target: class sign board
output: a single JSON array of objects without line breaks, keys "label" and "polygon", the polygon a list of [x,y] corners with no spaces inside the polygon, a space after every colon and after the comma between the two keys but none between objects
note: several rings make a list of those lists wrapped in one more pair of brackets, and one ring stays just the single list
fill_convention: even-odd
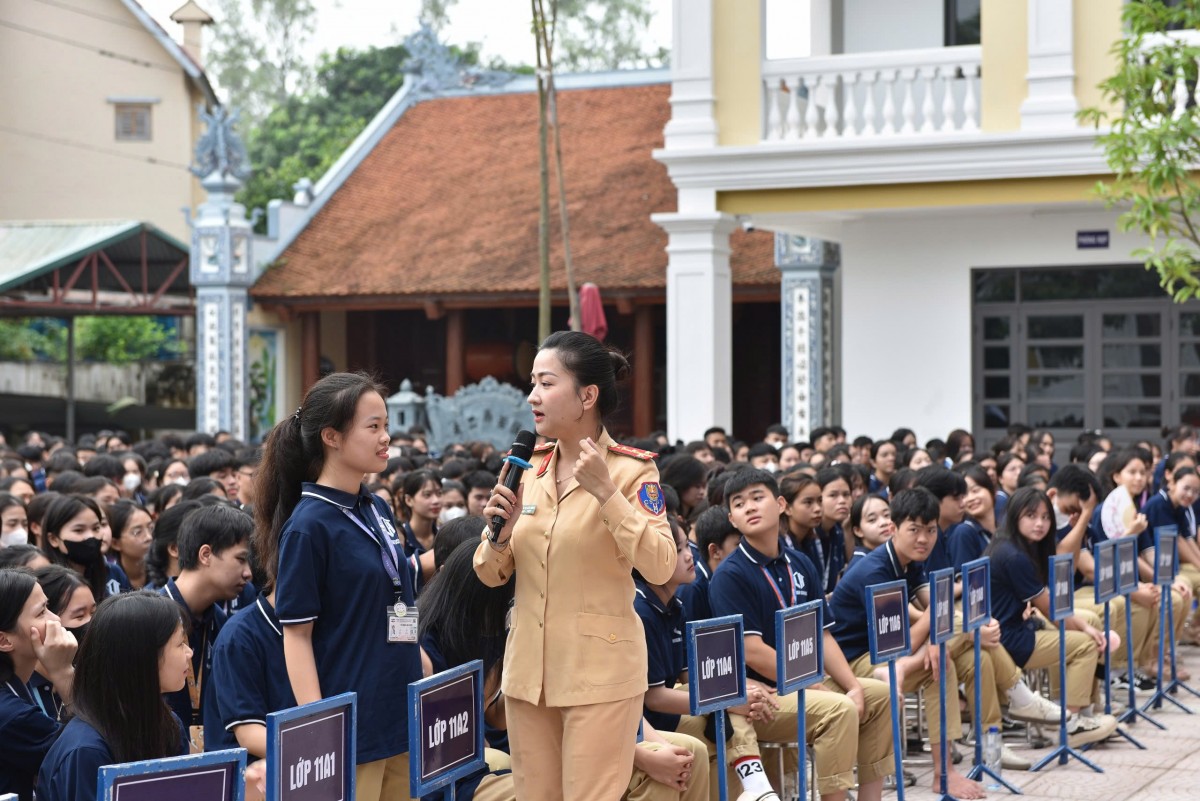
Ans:
[{"label": "class sign board", "polygon": [[1116,540],[1117,573],[1118,589],[1120,593],[1124,595],[1132,592],[1137,589],[1138,581],[1136,538],[1127,537]]},{"label": "class sign board", "polygon": [[186,756],[104,766],[98,772],[97,798],[102,801],[243,801],[246,759],[246,749],[230,749]]},{"label": "class sign board", "polygon": [[353,801],[356,760],[356,694],[351,692],[267,715],[267,760],[266,801]]},{"label": "class sign board", "polygon": [[689,679],[689,698],[691,715],[701,715],[746,703],[746,680],[742,616],[741,614],[688,623],[686,632]]},{"label": "class sign board", "polygon": [[991,618],[990,593],[990,558],[986,556],[963,564],[962,573],[963,591],[962,595],[963,609],[963,628],[965,632],[974,632],[988,623]]},{"label": "class sign board", "polygon": [[945,644],[953,635],[954,568],[933,571],[930,575],[930,607],[931,613],[930,640],[933,645]]},{"label": "class sign board", "polygon": [[1057,622],[1065,620],[1073,615],[1074,587],[1074,555],[1069,553],[1049,557],[1049,574],[1051,581],[1050,606],[1050,620]]},{"label": "class sign board", "polygon": [[1108,603],[1119,594],[1120,590],[1117,572],[1117,540],[1107,540],[1093,544],[1093,561],[1094,565],[1093,582],[1095,594],[1095,601],[1096,605]]},{"label": "class sign board", "polygon": [[1158,527],[1154,528],[1155,546],[1154,571],[1154,584],[1161,586],[1169,585],[1174,581],[1176,574],[1176,556],[1178,528],[1173,525]]},{"label": "class sign board", "polygon": [[871,662],[877,664],[908,655],[910,651],[910,638],[908,612],[907,584],[902,580],[871,585],[866,588],[868,616],[868,631]]},{"label": "class sign board", "polygon": [[780,695],[803,689],[822,680],[824,675],[823,658],[824,600],[818,600],[776,611],[776,658],[777,688]]},{"label": "class sign board", "polygon": [[412,797],[424,796],[475,772],[485,765],[484,750],[483,696],[483,664],[481,660],[475,660],[409,685],[410,786]]}]

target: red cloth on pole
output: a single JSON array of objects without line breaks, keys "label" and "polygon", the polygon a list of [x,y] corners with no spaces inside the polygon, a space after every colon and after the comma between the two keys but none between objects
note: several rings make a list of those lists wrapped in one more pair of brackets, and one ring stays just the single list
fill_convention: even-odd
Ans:
[{"label": "red cloth on pole", "polygon": [[579,306],[581,319],[580,326],[581,330],[602,341],[607,337],[608,327],[599,288],[595,283],[584,283],[579,289]]}]

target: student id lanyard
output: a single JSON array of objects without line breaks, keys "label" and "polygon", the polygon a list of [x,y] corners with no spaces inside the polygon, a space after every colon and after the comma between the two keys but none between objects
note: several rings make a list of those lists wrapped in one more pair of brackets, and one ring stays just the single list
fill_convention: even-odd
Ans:
[{"label": "student id lanyard", "polygon": [[418,612],[416,606],[410,607],[404,603],[401,577],[399,571],[399,558],[393,542],[384,534],[385,528],[377,510],[372,503],[371,509],[378,527],[378,532],[374,531],[347,508],[342,508],[343,513],[371,538],[380,548],[381,561],[385,571],[393,584],[393,604],[387,607],[387,642],[392,643],[416,643],[418,639]]},{"label": "student id lanyard", "polygon": [[790,592],[791,604],[786,603],[778,584],[766,566],[759,566],[768,584],[774,593],[781,609],[786,609],[791,605],[795,605],[797,601],[797,596],[794,577],[791,568],[790,561],[785,554],[784,559],[787,575],[790,587]]},{"label": "student id lanyard", "polygon": [[829,578],[833,556],[833,552],[832,547],[827,559],[824,552],[824,548],[822,543],[820,529],[814,531],[813,542],[818,554],[818,562],[822,565],[823,573],[821,591],[823,594],[829,583]]}]

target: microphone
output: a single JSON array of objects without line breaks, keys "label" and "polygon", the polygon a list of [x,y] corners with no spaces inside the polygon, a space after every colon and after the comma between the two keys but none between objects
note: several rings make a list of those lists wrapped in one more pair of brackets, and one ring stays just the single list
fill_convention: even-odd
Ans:
[{"label": "microphone", "polygon": [[[520,430],[517,434],[509,454],[504,460],[510,465],[504,485],[514,493],[520,484],[524,470],[531,469],[532,465],[528,461],[532,455],[536,437],[534,433],[527,430]],[[503,517],[496,515],[491,519],[488,535],[490,542],[495,543],[501,530],[506,522]],[[518,515],[520,511],[514,508],[513,513]]]}]

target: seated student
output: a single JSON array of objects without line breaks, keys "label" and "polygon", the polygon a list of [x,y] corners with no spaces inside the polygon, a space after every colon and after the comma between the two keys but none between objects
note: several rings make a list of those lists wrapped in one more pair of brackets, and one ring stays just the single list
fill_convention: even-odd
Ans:
[{"label": "seated student", "polygon": [[889,502],[880,495],[868,494],[859,497],[852,505],[846,529],[850,541],[854,543],[851,560],[847,563],[847,568],[890,539],[895,534],[895,527],[891,519]]},{"label": "seated student", "polygon": [[77,646],[75,638],[63,628],[58,619],[48,608],[48,599],[32,573],[24,569],[0,569],[0,795],[15,793],[20,801],[32,801],[34,781],[43,760],[62,730],[60,724],[36,705],[27,684],[39,664],[45,668],[60,696],[70,701],[74,675],[72,662]]},{"label": "seated student", "polygon": [[187,753],[187,738],[180,721],[164,702],[164,695],[183,688],[191,655],[178,607],[167,599],[151,592],[139,591],[110,597],[97,608],[89,634],[79,649],[73,701],[74,718],[65,726],[41,765],[37,788],[37,801],[96,801],[98,769],[106,765],[179,756]]},{"label": "seated student", "polygon": [[[1017,490],[1009,500],[1004,527],[998,530],[986,553],[991,559],[991,592],[993,613],[1000,623],[1002,645],[1021,668],[1057,667],[1059,651],[1059,634],[1057,628],[1048,624],[1050,602],[1047,587],[1048,560],[1055,553],[1053,509],[1050,499],[1042,491],[1027,487]],[[1107,647],[1106,637],[1077,614],[1066,620],[1067,697],[1069,741],[1072,747],[1103,740],[1116,730],[1116,721],[1111,715],[1094,715],[1091,702],[1099,647]],[[1030,608],[1038,610],[1042,616],[1028,614]]]},{"label": "seated student", "polygon": [[249,541],[254,522],[247,513],[226,504],[212,504],[194,511],[186,517],[178,535],[179,576],[169,580],[161,592],[176,602],[186,613],[188,642],[193,652],[186,686],[169,693],[164,700],[188,727],[193,753],[205,750],[203,735],[205,718],[220,716],[215,706],[216,699],[205,679],[212,675],[213,646],[228,616],[220,607],[221,602],[236,598],[251,579],[249,560]]},{"label": "seated student", "polygon": [[939,510],[937,522],[937,541],[932,544],[930,552],[925,561],[926,573],[952,566],[948,548],[947,535],[948,530],[962,521],[964,516],[962,505],[962,501],[967,489],[966,481],[961,475],[939,465],[931,465],[917,471],[915,486],[929,490],[939,502]]},{"label": "seated student", "polygon": [[912,488],[916,483],[916,472],[908,468],[899,468],[889,482],[887,496],[889,500],[893,498],[902,490]]},{"label": "seated student", "polygon": [[397,505],[404,522],[401,528],[405,556],[410,557],[424,553],[432,549],[437,535],[437,519],[441,511],[442,487],[440,479],[432,469],[413,470],[405,476],[396,493]]},{"label": "seated student", "polygon": [[688,620],[697,621],[713,618],[709,595],[709,584],[712,575],[722,560],[735,550],[741,535],[729,521],[728,514],[723,506],[714,506],[704,511],[696,522],[693,533],[697,542],[688,544],[692,549],[695,577],[690,583],[684,583],[679,586],[678,593]]},{"label": "seated student", "polygon": [[67,567],[81,574],[92,588],[95,597],[99,600],[122,591],[128,584],[128,579],[120,568],[107,562],[102,553],[106,524],[102,510],[95,500],[84,495],[61,495],[51,503],[42,521],[42,552],[51,563]]},{"label": "seated student", "polygon": [[814,476],[799,472],[792,472],[782,477],[779,483],[780,496],[785,499],[784,522],[782,533],[785,545],[789,548],[804,553],[805,543],[814,536],[823,519],[823,508],[821,487]]},{"label": "seated student", "polygon": [[849,515],[851,504],[851,482],[849,465],[822,468],[817,474],[816,480],[821,489],[822,517],[813,534],[801,543],[801,551],[817,568],[822,580],[823,592],[827,595],[832,592],[848,558],[843,525]]},{"label": "seated student", "polygon": [[238,461],[231,452],[218,446],[189,458],[187,465],[188,473],[192,481],[206,477],[212,479],[221,485],[228,500],[236,504],[240,502],[239,496]]},{"label": "seated student", "polygon": [[[1194,592],[1192,579],[1178,568],[1185,564],[1184,557],[1193,553],[1189,547],[1192,543],[1187,538],[1190,528],[1188,516],[1192,504],[1200,494],[1200,479],[1192,468],[1180,468],[1171,476],[1170,487],[1152,495],[1142,509],[1147,521],[1147,527],[1139,534],[1137,547],[1140,555],[1139,571],[1143,580],[1152,580],[1156,541],[1156,529],[1167,526],[1174,526],[1177,534],[1177,573],[1172,588],[1172,596],[1177,599],[1173,618],[1176,639],[1181,638],[1190,613]],[[1176,673],[1180,679],[1186,681],[1191,675],[1176,664]]]},{"label": "seated student", "polygon": [[[1200,594],[1200,545],[1198,545],[1195,506],[1200,500],[1200,475],[1196,472],[1194,464],[1178,465],[1164,476],[1164,489],[1173,506],[1177,503],[1182,511],[1178,543],[1179,565],[1179,575],[1191,584],[1193,599]],[[1198,613],[1194,611],[1190,618],[1183,623],[1183,635],[1180,639],[1181,643],[1200,644],[1200,637],[1197,632]],[[1151,512],[1147,511],[1147,516],[1151,526],[1157,524],[1150,518]]]},{"label": "seated student", "polygon": [[[688,620],[676,592],[680,586],[690,583],[695,576],[695,569],[683,530],[677,521],[669,520],[679,554],[675,571],[664,585],[652,585],[635,571],[635,591],[634,608],[642,621],[648,654],[648,687],[644,701],[644,716],[659,732],[680,732],[703,739],[712,759],[709,768],[712,773],[720,769],[715,762],[716,746],[706,731],[710,716],[690,716],[688,690],[675,686],[687,669],[683,633]],[[745,792],[762,801],[779,801],[765,775],[752,720],[761,715],[771,692],[755,682],[747,680],[748,704],[728,709],[732,734],[726,751],[727,767],[734,770]],[[712,774],[709,788],[717,786],[718,778]]]},{"label": "seated student", "polygon": [[[744,623],[745,650],[748,676],[766,686],[775,686],[776,652],[774,616],[777,610],[823,598],[821,579],[806,556],[783,546],[778,524],[787,504],[770,473],[754,469],[737,472],[724,486],[730,520],[743,536],[738,548],[721,563],[710,581],[710,599],[714,615],[742,614]],[[829,630],[836,621],[826,604],[824,646],[826,674],[833,682],[814,685],[806,695],[807,732],[814,750],[818,789],[825,800],[842,799],[854,783],[854,768],[857,763],[858,799],[877,801],[881,796],[884,777],[893,773],[891,728],[888,721],[889,691],[884,683],[855,676]],[[759,723],[755,730],[761,741],[779,741],[794,735],[795,719],[789,717],[797,713],[798,693],[778,697],[779,709],[773,720]]]},{"label": "seated student", "polygon": [[[928,582],[923,566],[936,540],[939,503],[930,491],[921,488],[899,491],[892,499],[891,516],[897,530],[891,539],[855,563],[842,577],[830,600],[835,620],[832,634],[854,673],[859,677],[886,676],[885,668],[873,666],[870,661],[865,591],[869,585],[896,580],[906,580],[910,599],[928,605]],[[911,655],[896,661],[897,686],[905,692],[920,691],[924,699],[931,743],[940,738],[940,700],[937,684],[937,651],[928,649],[929,615],[924,613],[915,621],[910,629]],[[945,765],[949,793],[959,799],[983,798],[983,790],[978,784],[965,778],[951,765]],[[957,692],[948,692],[946,700],[947,739],[959,739],[962,734],[961,716]],[[939,749],[933,748],[933,788],[938,789],[943,769]],[[959,682],[954,661],[950,660],[945,666],[947,687],[957,687]]]},{"label": "seated student", "polygon": [[873,443],[870,449],[870,464],[873,471],[869,484],[869,492],[886,496],[889,491],[889,485],[897,467],[897,444],[890,440],[880,440]]},{"label": "seated student", "polygon": [[761,442],[746,448],[745,458],[737,461],[748,461],[751,467],[774,473],[778,470],[779,460],[778,453],[775,447],[769,443]]},{"label": "seated student", "polygon": [[[70,569],[55,565],[49,565],[33,571],[35,578],[46,594],[49,611],[58,617],[61,625],[75,637],[81,645],[97,605],[91,590],[81,576]],[[50,718],[65,723],[68,717],[65,703],[55,688],[52,680],[36,669],[27,684],[38,707]]]}]

